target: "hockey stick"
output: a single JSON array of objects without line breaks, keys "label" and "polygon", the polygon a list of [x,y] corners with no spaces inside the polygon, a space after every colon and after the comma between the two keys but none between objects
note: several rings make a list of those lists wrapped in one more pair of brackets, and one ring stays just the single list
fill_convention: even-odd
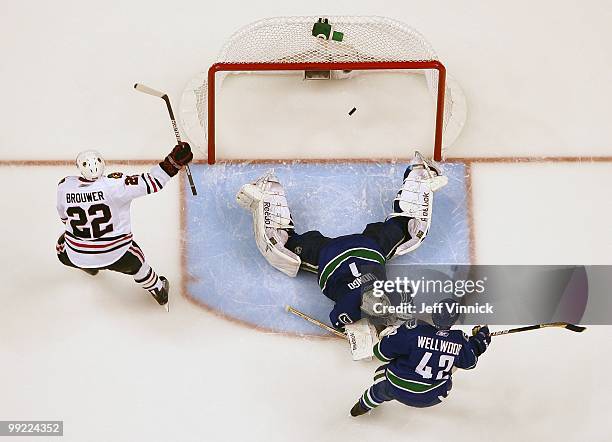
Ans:
[{"label": "hockey stick", "polygon": [[346,339],[346,335],[343,333],[327,325],[288,305],[285,306],[286,311],[291,313],[323,329],[332,333],[338,337],[343,338],[341,339]]},{"label": "hockey stick", "polygon": [[[563,328],[575,332],[582,332],[587,329],[585,327],[576,325],[565,322],[555,322],[553,323],[546,323],[499,331],[491,332],[491,336],[497,336],[535,330],[543,328]],[[345,339],[347,335],[327,325],[288,305],[287,305],[285,310],[321,328],[328,331],[341,338]]]},{"label": "hockey stick", "polygon": [[[142,84],[137,83],[133,86],[136,90],[147,94],[161,98],[165,101],[171,122],[176,139],[179,144],[181,143],[181,139],[173,111],[170,102],[168,95],[164,93],[151,88],[147,86]],[[190,169],[188,163],[186,166],[186,171],[189,183],[191,189],[192,195],[196,196],[197,192]]]},{"label": "hockey stick", "polygon": [[545,328],[553,327],[558,328],[564,328],[571,331],[576,332],[582,332],[587,329],[585,327],[576,325],[565,322],[555,322],[553,323],[546,323],[523,327],[506,330],[497,331],[491,333],[491,336],[499,336],[509,334],[534,330]]}]

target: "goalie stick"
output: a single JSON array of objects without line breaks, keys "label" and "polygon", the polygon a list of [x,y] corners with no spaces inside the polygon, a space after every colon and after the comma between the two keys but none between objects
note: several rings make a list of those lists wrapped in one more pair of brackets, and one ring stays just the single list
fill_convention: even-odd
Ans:
[{"label": "goalie stick", "polygon": [[330,332],[336,336],[346,340],[346,335],[343,333],[323,323],[292,307],[288,305],[285,308],[287,312],[291,313],[319,327]]},{"label": "goalie stick", "polygon": [[582,332],[587,329],[585,327],[576,325],[565,322],[555,322],[553,323],[546,323],[528,326],[492,332],[490,336],[499,336],[509,334],[540,329],[543,328],[555,327],[556,328],[564,328],[571,331],[576,332]]},{"label": "goalie stick", "polygon": [[[181,143],[181,139],[173,111],[170,102],[168,95],[162,92],[156,90],[140,83],[136,83],[133,88],[137,90],[146,94],[147,94],[161,98],[165,101],[171,122],[176,139],[179,144]],[[189,183],[191,189],[192,195],[196,196],[197,192],[190,169],[188,164],[186,167],[186,171]]]},{"label": "goalie stick", "polygon": [[[587,329],[585,327],[576,325],[565,322],[555,322],[553,323],[545,323],[499,331],[491,332],[491,336],[497,336],[535,330],[543,328],[563,328],[575,332],[582,332]],[[287,305],[285,310],[317,326],[330,332],[339,337],[344,339],[347,338],[345,334],[329,326],[288,305]]]}]

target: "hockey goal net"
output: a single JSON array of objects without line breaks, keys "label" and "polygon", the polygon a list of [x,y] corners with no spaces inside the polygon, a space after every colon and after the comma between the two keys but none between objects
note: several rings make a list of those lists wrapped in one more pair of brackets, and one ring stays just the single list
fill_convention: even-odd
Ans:
[{"label": "hockey goal net", "polygon": [[[197,75],[188,83],[183,93],[180,109],[181,123],[189,139],[206,154],[209,163],[213,164],[218,155],[216,151],[218,95],[222,84],[231,74],[259,74],[274,75],[301,71],[304,80],[323,79],[338,81],[372,71],[399,72],[423,75],[432,103],[431,109],[420,109],[419,112],[433,112],[433,147],[420,146],[424,153],[439,160],[460,133],[466,118],[465,98],[459,86],[447,73],[432,47],[420,33],[404,24],[388,18],[364,16],[358,17],[338,16],[312,17],[279,17],[260,20],[246,26],[232,35],[208,70]],[[406,157],[411,154],[406,145]]]}]

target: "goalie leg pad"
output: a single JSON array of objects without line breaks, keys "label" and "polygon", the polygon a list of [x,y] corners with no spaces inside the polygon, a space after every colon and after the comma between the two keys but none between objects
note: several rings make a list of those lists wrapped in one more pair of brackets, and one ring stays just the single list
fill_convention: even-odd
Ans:
[{"label": "goalie leg pad", "polygon": [[422,157],[419,153],[415,151],[415,156],[407,170],[403,184],[394,201],[394,212],[388,217],[404,217],[409,218],[407,222],[407,230],[410,238],[396,249],[394,256],[401,256],[419,247],[426,236],[430,227],[432,214],[434,192],[446,185],[448,181],[446,176],[441,175],[441,170],[437,164]]},{"label": "goalie leg pad", "polygon": [[257,247],[268,262],[275,268],[292,277],[296,276],[301,264],[300,258],[285,247],[289,236],[287,231],[294,228],[283,187],[273,172],[270,171],[253,183],[244,185],[237,194],[237,201],[240,206],[252,212],[253,220],[253,228]]}]

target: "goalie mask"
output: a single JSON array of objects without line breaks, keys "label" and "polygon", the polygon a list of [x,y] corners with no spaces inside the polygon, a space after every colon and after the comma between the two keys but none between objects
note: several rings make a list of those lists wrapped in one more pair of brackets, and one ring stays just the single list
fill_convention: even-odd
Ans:
[{"label": "goalie mask", "polygon": [[385,293],[380,294],[375,294],[373,286],[365,289],[362,295],[361,307],[360,308],[365,315],[372,317],[385,317],[390,316],[388,309],[391,304],[389,298]]},{"label": "goalie mask", "polygon": [[[393,320],[407,320],[412,319],[413,315],[410,311],[412,303],[412,291],[402,292],[395,290],[391,292],[374,293],[374,287],[370,286],[365,289],[362,295],[361,311],[367,315],[372,317],[389,318]],[[390,309],[391,305],[393,308],[391,313]]]},{"label": "goalie mask", "polygon": [[76,165],[80,172],[83,178],[91,181],[95,181],[103,175],[105,167],[105,163],[100,153],[94,150],[87,150],[79,153],[76,159]]}]

